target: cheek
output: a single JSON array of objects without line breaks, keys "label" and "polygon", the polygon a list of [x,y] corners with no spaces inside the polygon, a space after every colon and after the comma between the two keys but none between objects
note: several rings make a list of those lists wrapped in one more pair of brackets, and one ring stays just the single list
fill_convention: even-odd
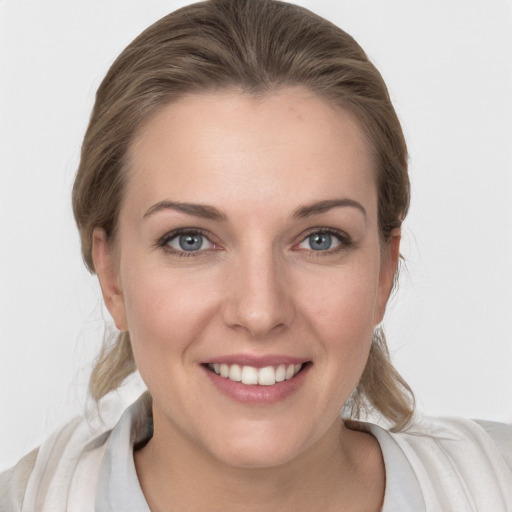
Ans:
[{"label": "cheek", "polygon": [[[346,387],[352,389],[358,382],[367,360],[375,327],[375,313],[378,295],[378,263],[374,265],[360,265],[330,273],[329,279],[312,282],[307,286],[309,299],[302,301],[304,317],[308,318],[315,338],[321,341],[319,348],[323,353],[328,369],[325,374],[335,381],[336,388]],[[323,282],[325,286],[318,286]]]},{"label": "cheek", "polygon": [[323,282],[319,280],[310,282],[307,289],[308,300],[301,301],[308,310],[308,316],[318,328],[335,338],[340,335],[344,335],[355,340],[361,339],[361,335],[374,331],[374,319],[378,296],[378,272],[370,266],[359,268],[344,269],[337,273],[331,272]]},{"label": "cheek", "polygon": [[[126,275],[125,302],[127,321],[135,356],[140,359],[145,358],[157,359],[167,353],[175,357],[178,351],[186,354],[186,348],[196,339],[205,328],[215,311],[217,299],[212,279],[193,272],[174,272],[168,268],[157,268],[132,264],[128,267],[131,271]],[[133,269],[140,269],[135,273]]]}]

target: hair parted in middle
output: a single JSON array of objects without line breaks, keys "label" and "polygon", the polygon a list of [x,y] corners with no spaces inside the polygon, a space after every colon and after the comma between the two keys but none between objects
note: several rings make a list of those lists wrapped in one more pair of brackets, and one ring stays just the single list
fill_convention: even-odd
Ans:
[{"label": "hair parted in middle", "polygon": [[[382,247],[389,241],[392,230],[400,226],[407,213],[410,193],[407,165],[407,149],[401,127],[382,77],[355,40],[340,28],[302,7],[275,0],[210,0],[183,7],[162,18],[139,35],[116,59],[97,91],[96,100],[82,147],[80,162],[73,189],[73,210],[80,233],[83,258],[90,271],[95,272],[92,257],[92,233],[95,228],[103,228],[110,244],[115,244],[117,221],[127,181],[128,149],[137,132],[161,107],[190,93],[208,93],[228,89],[237,90],[241,93],[264,96],[286,86],[303,86],[334,106],[346,109],[356,118],[376,163],[379,232]],[[396,430],[404,428],[411,419],[414,408],[414,398],[410,388],[391,363],[383,331],[379,327],[375,332],[366,368],[346,407],[351,417],[358,418],[363,411],[376,410],[391,422]],[[114,342],[105,340],[91,377],[90,390],[95,401],[120,386],[125,378],[136,369],[128,333],[119,333]]]}]

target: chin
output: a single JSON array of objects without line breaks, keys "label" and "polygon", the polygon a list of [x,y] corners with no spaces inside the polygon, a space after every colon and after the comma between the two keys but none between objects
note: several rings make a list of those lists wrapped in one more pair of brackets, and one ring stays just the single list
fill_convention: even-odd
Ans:
[{"label": "chin", "polygon": [[[241,436],[232,435],[224,437],[224,440],[216,439],[210,449],[214,456],[223,463],[234,468],[266,468],[277,467],[287,463],[299,456],[307,447],[301,436],[293,436],[291,432],[271,432],[272,429],[257,429],[261,431],[257,433],[253,431]],[[221,440],[222,445],[218,446]]]},{"label": "chin", "polygon": [[298,455],[296,451],[292,450],[275,449],[276,446],[267,444],[267,446],[236,447],[228,452],[221,455],[221,461],[228,466],[235,468],[269,468],[281,466],[291,461]]}]

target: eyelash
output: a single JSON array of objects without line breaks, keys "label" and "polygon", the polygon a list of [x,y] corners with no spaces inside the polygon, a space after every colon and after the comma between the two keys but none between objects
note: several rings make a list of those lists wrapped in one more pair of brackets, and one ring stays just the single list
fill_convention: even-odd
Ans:
[{"label": "eyelash", "polygon": [[[300,245],[310,237],[314,235],[329,235],[335,237],[340,244],[334,248],[325,250],[301,249],[296,250],[307,252],[314,257],[320,257],[334,254],[347,249],[354,245],[350,236],[342,231],[330,228],[314,228],[302,236],[301,240],[292,247]],[[199,235],[205,237],[214,247],[218,247],[212,240],[209,234],[200,229],[194,228],[181,228],[167,233],[162,237],[158,241],[155,245],[166,252],[179,257],[197,257],[203,255],[208,249],[193,251],[177,250],[173,248],[169,247],[168,243],[174,239],[181,235]]]},{"label": "eyelash", "polygon": [[200,229],[194,228],[181,228],[167,233],[159,239],[156,245],[159,248],[170,254],[180,257],[196,257],[204,254],[205,250],[189,251],[182,250],[182,251],[174,249],[167,245],[172,240],[182,235],[200,235],[207,239],[213,246],[218,246],[212,240],[210,235]]},{"label": "eyelash", "polygon": [[310,237],[314,235],[329,235],[336,238],[340,244],[336,247],[323,250],[303,249],[313,257],[319,257],[332,255],[352,247],[354,243],[350,236],[346,233],[342,231],[331,228],[313,228],[301,238],[300,242],[294,246],[300,245]]}]

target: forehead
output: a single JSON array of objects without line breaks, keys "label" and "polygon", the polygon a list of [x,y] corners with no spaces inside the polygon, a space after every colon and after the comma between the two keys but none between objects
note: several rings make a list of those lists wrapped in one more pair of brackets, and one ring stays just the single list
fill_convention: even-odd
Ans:
[{"label": "forehead", "polygon": [[188,95],[159,109],[139,130],[129,149],[128,181],[127,200],[134,199],[133,207],[145,208],[162,199],[227,204],[243,197],[258,204],[280,197],[282,204],[310,201],[352,195],[354,199],[367,202],[376,202],[374,161],[372,155],[356,120],[348,111],[332,105],[305,88],[288,87],[264,96],[255,96],[235,91]]}]

